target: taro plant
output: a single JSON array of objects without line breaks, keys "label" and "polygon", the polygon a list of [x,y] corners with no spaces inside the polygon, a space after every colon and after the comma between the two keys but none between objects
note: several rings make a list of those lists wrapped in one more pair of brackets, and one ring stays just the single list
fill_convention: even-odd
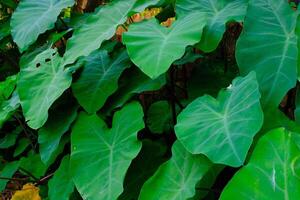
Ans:
[{"label": "taro plant", "polygon": [[213,199],[300,200],[300,108],[299,71],[300,23],[298,1],[277,0],[78,0],[0,0],[0,199],[61,200],[156,200]]}]

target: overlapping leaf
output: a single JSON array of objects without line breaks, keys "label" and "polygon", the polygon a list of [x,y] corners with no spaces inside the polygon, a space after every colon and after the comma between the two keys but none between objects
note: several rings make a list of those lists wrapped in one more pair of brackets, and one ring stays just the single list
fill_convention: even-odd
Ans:
[{"label": "overlapping leaf", "polygon": [[193,13],[173,23],[173,25],[169,28],[164,27],[159,24],[156,19],[153,19],[139,23],[133,24],[130,26],[128,32],[123,34],[123,41],[126,45],[128,53],[131,59],[145,74],[154,79],[166,72],[173,62],[183,56],[187,46],[192,45],[201,40],[202,30],[206,23],[206,15],[199,13]]},{"label": "overlapping leaf", "polygon": [[207,158],[202,155],[193,155],[184,148],[181,143],[177,141],[173,145],[172,154],[172,158],[168,161],[160,166],[156,173],[143,185],[139,199],[142,200],[154,200],[158,199],[179,200],[191,198],[195,195],[195,188],[198,181],[204,176],[211,166],[211,162]]},{"label": "overlapping leaf", "polygon": [[66,0],[62,1],[58,0],[38,0],[40,1],[32,0],[22,0],[19,4],[16,10],[13,14],[11,20],[11,25],[12,29],[11,32],[14,40],[17,44],[21,52],[25,51],[29,46],[31,44],[38,38],[39,34],[43,33],[48,30],[54,27],[54,23],[57,21],[57,17],[60,13],[62,9],[73,5],[75,0]]},{"label": "overlapping leaf", "polygon": [[246,13],[247,4],[247,0],[230,0],[232,1],[224,0],[176,0],[176,12],[179,17],[183,17],[191,12],[197,11],[206,14],[208,18],[208,23],[204,29],[203,36],[199,45],[198,46],[200,49],[206,52],[210,52],[216,49],[226,29],[226,23],[233,21],[242,22]]},{"label": "overlapping leaf", "polygon": [[29,126],[34,129],[37,129],[43,126],[46,121],[48,117],[48,110],[53,103],[66,89],[70,87],[72,80],[71,74],[69,70],[65,70],[62,64],[62,59],[57,55],[51,56],[50,61],[46,62],[40,62],[41,66],[37,67],[33,66],[28,67],[21,70],[17,86],[17,88],[20,98],[23,113]]},{"label": "overlapping leaf", "polygon": [[240,69],[243,74],[247,74],[248,72],[253,70],[256,71],[257,77],[262,95],[262,103],[264,107],[276,108],[288,90],[295,86],[297,78],[297,60],[298,55],[297,42],[297,38],[295,34],[295,29],[297,16],[296,12],[293,12],[287,1],[275,0],[250,0],[247,14],[244,25],[244,30],[237,43],[236,58]]},{"label": "overlapping leaf", "polygon": [[137,132],[144,127],[143,118],[143,111],[141,107],[138,103],[134,102],[125,106],[122,110],[117,112],[114,117],[111,129],[108,129],[104,121],[96,115],[89,116],[85,113],[81,113],[73,129],[71,140],[72,145],[71,162],[71,168],[70,168],[75,184],[83,199],[88,200],[115,199],[123,192],[123,181],[127,170],[133,158],[137,155],[141,148],[141,144],[137,139]]},{"label": "overlapping leaf", "polygon": [[175,130],[177,137],[188,150],[193,153],[203,153],[213,162],[237,167],[243,164],[253,139],[254,135],[258,132],[262,125],[263,121],[263,115],[259,101],[260,95],[256,78],[255,73],[253,71],[245,77],[239,77],[233,80],[233,83],[225,90],[220,91],[217,99],[207,95],[200,97],[187,106],[179,115],[177,124]]},{"label": "overlapping leaf", "polygon": [[111,94],[117,90],[118,86],[118,79],[122,72],[131,65],[130,61],[126,52],[127,51],[122,51],[117,57],[112,60],[109,56],[107,51],[103,50],[97,50],[90,55],[86,59],[86,64],[79,78],[72,86],[73,91],[75,96],[87,112],[92,113],[96,113],[104,104],[106,100]]},{"label": "overlapping leaf", "polygon": [[269,132],[259,140],[253,152],[249,162],[246,166],[239,170],[223,191],[220,200],[235,199],[252,199],[267,200],[272,199],[277,200],[286,199],[284,200],[300,199],[300,192],[298,188],[300,188],[300,162],[299,158],[300,152],[300,138],[298,133],[291,132],[283,128],[278,128]]}]

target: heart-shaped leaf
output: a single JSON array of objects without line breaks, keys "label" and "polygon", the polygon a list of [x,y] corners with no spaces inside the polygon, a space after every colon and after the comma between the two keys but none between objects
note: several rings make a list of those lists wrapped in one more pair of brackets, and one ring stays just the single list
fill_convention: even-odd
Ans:
[{"label": "heart-shaped leaf", "polygon": [[71,161],[71,168],[70,168],[75,184],[83,199],[88,200],[115,199],[123,192],[123,181],[127,170],[133,158],[135,158],[141,148],[141,143],[137,139],[137,132],[144,127],[142,106],[135,102],[125,106],[122,110],[117,112],[114,117],[111,129],[108,129],[104,121],[96,115],[87,116],[87,114],[81,113],[73,129],[71,139],[72,146]]},{"label": "heart-shaped leaf", "polygon": [[262,104],[264,107],[277,108],[286,93],[296,85],[297,75],[297,59],[298,55],[297,42],[297,38],[295,34],[295,30],[298,13],[292,11],[287,1],[275,0],[250,0],[249,3],[248,10],[244,25],[244,30],[238,41],[237,45],[236,56],[239,67],[242,73],[246,74],[250,71],[256,71],[257,77],[262,95]]},{"label": "heart-shaped leaf", "polygon": [[242,165],[252,142],[253,137],[261,128],[263,121],[263,113],[259,102],[260,96],[255,74],[256,73],[252,72],[245,77],[239,77],[233,80],[233,83],[225,90],[220,91],[217,99],[207,95],[205,95],[195,100],[184,109],[178,116],[178,123],[175,128],[176,134],[179,140],[193,154],[202,153],[206,155],[212,162],[217,163],[224,164],[236,167]]},{"label": "heart-shaped leaf", "polygon": [[72,77],[70,71],[64,69],[64,67],[62,64],[62,58],[57,55],[51,56],[50,61],[46,62],[41,62],[39,67],[30,66],[21,70],[19,78],[17,85],[17,89],[19,94],[23,113],[29,126],[34,129],[37,129],[43,126],[46,121],[48,117],[48,110],[53,103],[66,89],[70,87],[72,81]]},{"label": "heart-shaped leaf", "polygon": [[197,46],[204,52],[209,52],[214,51],[217,47],[222,38],[223,34],[226,29],[226,23],[233,21],[242,22],[246,13],[247,4],[247,0],[230,0],[232,1],[224,0],[176,0],[176,13],[179,17],[179,18],[184,16],[189,13],[195,11],[207,14],[208,18],[208,22],[206,27],[205,27],[203,32],[203,36],[200,42]]},{"label": "heart-shaped leaf", "polygon": [[283,128],[279,128],[270,131],[259,140],[251,156],[249,163],[244,167],[238,171],[225,188],[221,196],[220,200],[237,199],[252,199],[267,200],[271,199],[276,200],[291,200],[300,198],[300,156],[300,138],[299,133],[291,132]]},{"label": "heart-shaped leaf", "polygon": [[143,185],[139,199],[142,200],[155,200],[159,199],[178,200],[187,199],[193,197],[195,194],[195,188],[197,183],[206,173],[211,167],[211,163],[205,156],[201,155],[193,155],[184,148],[181,143],[177,141],[173,144],[172,151],[172,158],[168,161],[160,166],[154,175]]},{"label": "heart-shaped leaf", "polygon": [[11,32],[14,40],[17,44],[22,52],[28,48],[30,44],[32,44],[38,38],[39,34],[43,33],[48,30],[54,27],[54,23],[57,21],[57,17],[60,13],[62,9],[73,5],[75,0],[65,0],[61,1],[55,0],[38,0],[40,1],[32,0],[22,0],[19,4],[16,10],[13,14],[11,20],[11,25],[12,29]]},{"label": "heart-shaped leaf", "polygon": [[130,67],[131,63],[129,59],[126,51],[122,51],[116,58],[111,59],[109,56],[107,51],[103,50],[97,50],[90,54],[86,59],[87,64],[85,65],[83,70],[79,78],[72,86],[73,91],[75,96],[79,102],[84,108],[88,113],[96,113],[104,104],[107,98],[117,90],[118,86],[118,80],[121,74],[126,68]]},{"label": "heart-shaped leaf", "polygon": [[153,79],[166,72],[172,63],[183,56],[186,48],[186,46],[195,44],[200,41],[203,27],[205,26],[206,20],[206,15],[199,13],[193,13],[179,20],[175,21],[171,27],[169,28],[164,27],[158,23],[156,19],[153,19],[139,23],[133,24],[130,26],[128,32],[123,34],[123,42],[126,44],[128,53],[132,61],[147,75]]}]

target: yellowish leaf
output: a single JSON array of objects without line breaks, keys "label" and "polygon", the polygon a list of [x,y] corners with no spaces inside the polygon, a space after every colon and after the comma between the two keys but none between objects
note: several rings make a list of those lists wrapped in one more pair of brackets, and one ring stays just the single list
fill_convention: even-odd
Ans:
[{"label": "yellowish leaf", "polygon": [[11,200],[41,200],[41,197],[39,195],[39,188],[30,183],[28,183],[23,186],[22,190],[19,190],[14,193]]}]

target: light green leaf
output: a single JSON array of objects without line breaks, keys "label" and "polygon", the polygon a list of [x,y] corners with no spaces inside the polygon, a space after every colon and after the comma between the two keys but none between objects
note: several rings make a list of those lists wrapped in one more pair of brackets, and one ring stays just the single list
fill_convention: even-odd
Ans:
[{"label": "light green leaf", "polygon": [[40,1],[32,0],[22,0],[13,14],[11,20],[11,28],[12,28],[11,32],[14,40],[18,45],[21,52],[25,51],[31,44],[35,42],[39,35],[39,34],[43,33],[48,30],[53,28],[58,16],[63,8],[69,7],[74,4],[74,0],[66,0],[62,1],[56,0],[38,0]]},{"label": "light green leaf", "polygon": [[193,155],[186,150],[179,141],[178,141],[173,144],[172,151],[172,158],[168,161],[160,166],[156,173],[143,185],[139,198],[141,200],[158,200],[156,199],[165,200],[178,200],[187,199],[194,196],[195,192],[195,187],[198,181],[204,176],[211,166],[211,162],[207,158],[202,155]]},{"label": "light green leaf", "polygon": [[153,19],[139,23],[133,24],[130,26],[128,32],[123,34],[123,41],[127,47],[128,53],[131,59],[145,74],[154,79],[166,72],[174,61],[180,58],[184,55],[186,47],[190,45],[193,45],[201,39],[202,30],[206,23],[206,15],[199,13],[194,13],[174,22],[170,28],[164,27],[158,23],[156,19]]},{"label": "light green leaf", "polygon": [[49,190],[48,192],[49,200],[69,200],[70,196],[74,189],[74,184],[71,176],[69,172],[70,172],[69,163],[69,156],[65,156],[61,162],[60,166],[55,172],[53,178],[50,179],[48,184]]},{"label": "light green leaf", "polygon": [[13,92],[15,88],[17,79],[17,75],[12,75],[14,76],[10,76],[5,79],[5,81],[1,82],[0,83],[0,102],[1,102],[8,99],[11,95]]},{"label": "light green leaf", "polygon": [[20,106],[20,102],[18,94],[15,91],[12,95],[12,97],[8,100],[1,102],[0,103],[0,128],[2,128],[3,124],[8,120],[10,119],[13,114],[19,107]]},{"label": "light green leaf", "polygon": [[208,23],[204,29],[202,38],[198,46],[202,51],[206,52],[210,52],[215,50],[220,42],[226,29],[226,23],[233,21],[242,22],[246,13],[247,4],[247,0],[229,0],[231,1],[225,0],[176,0],[176,13],[180,18],[190,13],[195,11],[207,14],[208,19]]},{"label": "light green leaf", "polygon": [[248,164],[237,172],[227,185],[221,195],[221,200],[235,199],[252,200],[252,199],[267,200],[271,199],[276,200],[283,200],[281,199],[290,200],[299,199],[300,195],[300,162],[299,158],[300,152],[300,138],[299,133],[291,132],[283,128],[278,128],[269,132],[259,140],[253,152]]},{"label": "light green leaf", "polygon": [[[51,114],[48,120],[45,125],[39,130],[38,137],[39,147],[41,159],[43,163],[48,164],[52,156],[57,149],[60,143],[62,137],[64,133],[66,133],[69,129],[72,123],[76,118],[77,114],[77,106],[73,106],[65,108],[62,106],[54,110]],[[66,107],[66,105],[63,106]]]},{"label": "light green leaf", "polygon": [[87,56],[95,50],[101,46],[102,42],[109,39],[113,36],[118,25],[122,24],[126,21],[128,12],[132,9],[136,1],[137,0],[115,0],[97,11],[89,16],[86,20],[84,24],[74,31],[73,36],[68,40],[65,56],[65,61],[64,65],[74,63],[80,56]]},{"label": "light green leaf", "polygon": [[80,76],[78,80],[72,85],[72,89],[74,94],[78,101],[88,113],[96,113],[104,104],[107,98],[117,90],[118,86],[118,80],[121,74],[126,68],[130,67],[131,63],[126,52],[127,51],[123,51],[114,58],[112,60],[109,56],[107,51],[103,50],[97,50],[92,53],[85,59],[86,63]]},{"label": "light green leaf", "polygon": [[87,116],[87,114],[81,113],[76,123],[75,123],[71,137],[72,150],[71,157],[71,168],[70,168],[75,184],[83,199],[88,200],[115,199],[123,192],[123,181],[127,170],[133,158],[135,158],[141,148],[141,144],[137,139],[137,132],[144,127],[143,118],[143,112],[142,108],[138,103],[134,102],[125,106],[122,110],[117,112],[114,117],[111,129],[108,129],[104,121],[96,115]]},{"label": "light green leaf", "polygon": [[295,34],[295,30],[297,15],[290,7],[287,1],[277,0],[250,0],[249,3],[247,15],[245,20],[243,32],[238,40],[236,54],[237,61],[242,74],[246,74],[252,70],[256,71],[257,77],[262,95],[262,103],[263,107],[273,108],[277,108],[282,99],[288,91],[296,85],[297,75],[297,59],[298,55],[297,42],[297,38]]},{"label": "light green leaf", "polygon": [[48,117],[48,110],[54,102],[66,89],[70,87],[72,80],[71,73],[67,70],[65,70],[62,64],[62,59],[57,54],[53,56],[49,55],[51,60],[48,62],[41,62],[41,65],[38,67],[28,67],[21,70],[17,86],[17,90],[19,94],[23,113],[29,126],[34,129],[37,129],[43,126],[46,121]]},{"label": "light green leaf", "polygon": [[[0,177],[12,178],[12,177],[18,169],[19,167],[19,162],[17,161],[13,161],[15,162],[11,162],[6,164],[5,165],[3,169],[1,169],[0,173]],[[9,180],[1,179],[0,180],[0,192],[4,190]]]},{"label": "light green leaf", "polygon": [[166,101],[159,101],[152,104],[151,105],[148,110],[147,113],[146,123],[151,132],[160,134],[166,131],[170,130],[173,125],[172,118],[172,112],[170,104]]},{"label": "light green leaf", "polygon": [[202,153],[208,157],[212,162],[237,167],[243,164],[255,134],[259,131],[263,123],[263,113],[259,102],[260,96],[255,74],[256,73],[252,72],[245,77],[239,77],[233,80],[233,83],[225,90],[220,91],[217,99],[207,95],[200,97],[187,106],[179,115],[177,124],[175,130],[178,139],[192,154]]}]

